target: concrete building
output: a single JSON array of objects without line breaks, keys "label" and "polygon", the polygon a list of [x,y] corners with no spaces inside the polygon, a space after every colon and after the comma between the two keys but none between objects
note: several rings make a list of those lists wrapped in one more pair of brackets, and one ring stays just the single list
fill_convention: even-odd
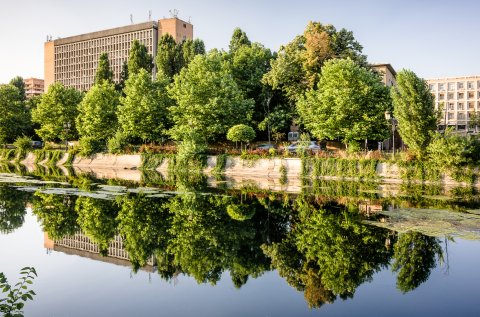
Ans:
[{"label": "concrete building", "polygon": [[435,98],[435,109],[441,109],[441,120],[439,126],[439,130],[443,130],[447,127],[451,127],[460,132],[476,132],[477,130],[475,119],[477,112],[480,111],[480,76],[469,76],[467,77],[456,77],[429,79],[427,81],[430,90]]},{"label": "concrete building", "polygon": [[44,71],[45,79],[44,86],[46,91],[53,82],[61,82],[67,87],[72,87],[82,91],[88,90],[93,84],[98,61],[100,54],[104,52],[108,53],[110,64],[114,74],[114,80],[119,81],[123,63],[127,61],[131,43],[136,40],[145,45],[152,56],[156,56],[158,40],[163,34],[171,34],[177,42],[193,38],[193,25],[174,17],[175,18],[164,19],[131,25],[49,41],[44,44]]},{"label": "concrete building", "polygon": [[371,67],[379,73],[382,74],[383,82],[386,86],[394,86],[396,83],[396,72],[391,65],[392,64],[372,64]]},{"label": "concrete building", "polygon": [[44,90],[44,81],[43,79],[31,78],[26,78],[28,79],[24,79],[26,97],[29,98],[43,94]]}]

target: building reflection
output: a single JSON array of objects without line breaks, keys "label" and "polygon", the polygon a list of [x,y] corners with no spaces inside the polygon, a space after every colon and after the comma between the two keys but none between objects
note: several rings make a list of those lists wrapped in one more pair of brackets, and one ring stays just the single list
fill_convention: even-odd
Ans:
[{"label": "building reflection", "polygon": [[[124,248],[123,239],[118,235],[110,242],[107,251],[105,255],[100,252],[100,248],[98,244],[94,242],[84,234],[80,232],[70,236],[57,240],[50,239],[48,233],[44,232],[44,247],[49,251],[54,251],[63,253],[69,255],[75,255],[97,261],[123,266],[131,266],[128,253]],[[156,268],[156,258],[152,255],[146,260],[146,265],[140,268],[142,271],[151,272],[155,272]]]}]

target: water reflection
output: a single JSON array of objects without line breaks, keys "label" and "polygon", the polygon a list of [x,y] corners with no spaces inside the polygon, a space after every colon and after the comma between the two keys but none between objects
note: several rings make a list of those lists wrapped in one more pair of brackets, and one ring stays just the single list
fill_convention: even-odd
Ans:
[{"label": "water reflection", "polygon": [[[309,307],[318,308],[339,298],[352,298],[359,286],[371,280],[375,272],[388,268],[397,273],[397,287],[402,292],[412,291],[427,280],[431,272],[443,259],[443,250],[438,238],[411,231],[399,232],[371,225],[373,221],[389,219],[382,212],[392,206],[426,206],[428,198],[438,204],[447,203],[434,197],[444,194],[435,189],[424,195],[380,197],[375,189],[378,185],[355,183],[318,181],[297,195],[254,190],[209,189],[204,175],[175,178],[175,192],[118,188],[109,188],[88,176],[69,179],[79,190],[42,186],[38,187],[34,194],[0,185],[0,229],[6,234],[21,226],[24,220],[26,203],[31,202],[33,211],[46,234],[45,246],[54,250],[117,264],[131,264],[134,270],[144,269],[157,272],[161,278],[170,281],[180,274],[190,275],[199,283],[217,284],[224,272],[229,272],[234,286],[240,288],[251,278],[255,278],[270,270],[275,270],[294,288],[302,292]],[[473,207],[477,201],[472,192],[472,199],[457,205]],[[102,199],[97,198],[104,194],[108,188],[111,192]],[[454,200],[449,200],[447,204],[454,204]]]}]

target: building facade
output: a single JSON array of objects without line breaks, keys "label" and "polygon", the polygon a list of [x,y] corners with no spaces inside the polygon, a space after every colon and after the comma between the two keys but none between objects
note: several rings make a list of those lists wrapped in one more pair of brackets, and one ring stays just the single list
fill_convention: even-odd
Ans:
[{"label": "building facade", "polygon": [[427,80],[431,93],[435,96],[435,108],[441,111],[441,118],[439,126],[439,130],[443,130],[448,126],[459,132],[476,132],[478,123],[477,113],[480,111],[480,76],[470,76],[468,77],[457,77],[430,79]]},{"label": "building facade", "polygon": [[372,64],[371,67],[375,70],[382,75],[382,80],[385,85],[391,87],[391,86],[395,86],[396,82],[396,72],[393,67],[389,64]]},{"label": "building facade", "polygon": [[137,40],[148,48],[149,55],[156,56],[158,40],[163,34],[171,34],[178,43],[187,39],[193,39],[193,25],[177,18],[170,18],[157,21],[152,21],[85,34],[45,42],[44,48],[44,68],[45,76],[44,89],[47,90],[49,85],[55,82],[61,82],[67,87],[72,87],[81,91],[86,91],[93,85],[99,57],[104,52],[108,54],[115,81],[119,81],[123,63],[127,61],[132,42]]},{"label": "building facade", "polygon": [[31,78],[26,78],[28,79],[24,79],[25,91],[26,97],[29,98],[43,94],[44,90],[44,81],[43,79]]}]

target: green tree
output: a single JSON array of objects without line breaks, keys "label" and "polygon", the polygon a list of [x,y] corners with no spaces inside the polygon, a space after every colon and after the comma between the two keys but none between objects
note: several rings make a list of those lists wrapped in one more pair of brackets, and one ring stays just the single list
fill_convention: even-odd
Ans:
[{"label": "green tree", "polygon": [[256,136],[255,132],[253,128],[244,124],[240,124],[232,127],[228,130],[227,135],[227,139],[234,142],[239,142],[243,143],[243,142],[247,143],[253,140]]},{"label": "green tree", "polygon": [[24,101],[26,100],[26,96],[24,79],[20,76],[17,76],[12,79],[10,79],[12,80],[8,83],[14,86],[18,89],[20,93],[20,97],[22,101]]},{"label": "green tree", "polygon": [[180,67],[181,62],[180,60],[179,49],[177,48],[177,44],[174,38],[169,34],[165,34],[158,40],[158,45],[157,54],[155,58],[155,62],[157,67],[157,74],[162,78],[172,78],[178,71]]},{"label": "green tree", "polygon": [[115,86],[111,81],[105,80],[101,80],[101,82],[92,86],[78,106],[78,115],[76,119],[76,125],[78,132],[81,137],[91,137],[101,141],[105,141],[114,135],[117,129],[118,123],[116,114],[119,102],[119,93],[115,90]]},{"label": "green tree", "polygon": [[246,34],[246,33],[239,28],[235,28],[229,45],[229,49],[230,53],[233,53],[241,47],[245,45],[250,47],[251,43]]},{"label": "green tree", "polygon": [[203,41],[199,39],[192,40],[188,39],[181,43],[182,54],[183,60],[183,66],[181,67],[185,67],[189,65],[191,61],[195,58],[196,55],[204,55],[206,54],[205,45]]},{"label": "green tree", "polygon": [[17,190],[4,185],[0,185],[0,233],[7,234],[12,232],[16,229],[19,228],[23,225],[26,213],[27,213],[26,206],[28,200],[31,194]]},{"label": "green tree", "polygon": [[151,74],[153,67],[153,57],[149,54],[147,49],[145,45],[141,44],[138,40],[133,40],[131,48],[129,53],[128,66],[128,72],[129,76],[139,73],[140,69],[144,69]]},{"label": "green tree", "polygon": [[[32,110],[32,118],[33,122],[38,123],[41,127],[35,131],[43,140],[47,141],[71,139],[76,138],[75,120],[78,114],[78,105],[82,99],[82,94],[73,88],[65,88],[62,83],[57,83],[50,85],[47,92],[42,97],[41,101],[36,108]],[[68,123],[70,124],[70,129],[66,130],[63,126]]]},{"label": "green tree", "polygon": [[29,114],[27,110],[19,89],[13,85],[7,84],[9,85],[0,85],[0,144],[4,144],[12,141],[22,134],[22,133],[28,125]]},{"label": "green tree", "polygon": [[125,137],[132,138],[138,138],[144,141],[149,141],[160,142],[165,135],[168,126],[167,107],[171,104],[171,100],[167,96],[166,86],[168,83],[168,79],[160,79],[157,81],[152,81],[150,74],[144,70],[140,70],[138,74],[132,74],[126,83],[124,91],[126,96],[120,98],[121,105],[118,110],[118,119],[120,127]]},{"label": "green tree", "polygon": [[412,152],[422,156],[430,142],[432,133],[437,127],[438,116],[434,108],[434,98],[428,88],[426,81],[418,77],[414,72],[407,70],[403,70],[397,73],[396,82],[396,86],[392,89],[391,93],[394,109],[394,115],[398,122],[398,131],[403,141]]},{"label": "green tree", "polygon": [[206,141],[213,140],[225,135],[229,127],[238,124],[248,122],[251,117],[253,101],[245,98],[229,71],[229,67],[223,62],[224,56],[215,50],[206,55],[197,55],[190,64],[188,68],[183,68],[168,90],[170,95],[177,103],[170,108],[174,125],[170,132],[174,139],[180,140],[193,131]]},{"label": "green tree", "polygon": [[125,82],[126,82],[129,76],[128,75],[128,65],[127,61],[124,61],[122,65],[122,70],[120,74],[119,82],[115,85],[117,91],[119,91],[123,93],[123,90],[125,86]]},{"label": "green tree", "polygon": [[417,232],[409,232],[401,234],[394,246],[394,251],[392,269],[394,272],[398,272],[397,281],[397,288],[405,293],[413,290],[428,279],[431,271],[436,265],[436,257],[441,258],[443,254],[442,249],[437,238],[423,235]]},{"label": "green tree", "polygon": [[388,134],[387,122],[384,118],[384,113],[390,106],[389,90],[383,84],[378,76],[372,72],[358,65],[348,58],[347,60],[328,60],[323,67],[317,89],[313,89],[307,92],[306,96],[299,101],[297,105],[300,117],[308,131],[318,139],[333,139],[340,137],[345,144],[355,141],[368,139],[377,140],[384,140]]},{"label": "green tree", "polygon": [[106,81],[110,83],[113,83],[113,72],[110,67],[110,64],[108,54],[104,51],[100,56],[99,58],[98,65],[95,76],[95,84],[100,84],[104,81]]},{"label": "green tree", "polygon": [[349,58],[357,64],[361,66],[367,66],[366,56],[362,54],[363,47],[355,40],[352,32],[345,29],[338,31],[333,25],[323,24],[316,22],[309,22],[303,34],[296,37],[288,44],[280,48],[277,59],[273,60],[271,64],[271,70],[264,76],[264,82],[270,86],[275,90],[281,90],[292,103],[300,99],[308,88],[313,89],[318,82],[318,77],[325,62],[330,59],[342,59]]}]

